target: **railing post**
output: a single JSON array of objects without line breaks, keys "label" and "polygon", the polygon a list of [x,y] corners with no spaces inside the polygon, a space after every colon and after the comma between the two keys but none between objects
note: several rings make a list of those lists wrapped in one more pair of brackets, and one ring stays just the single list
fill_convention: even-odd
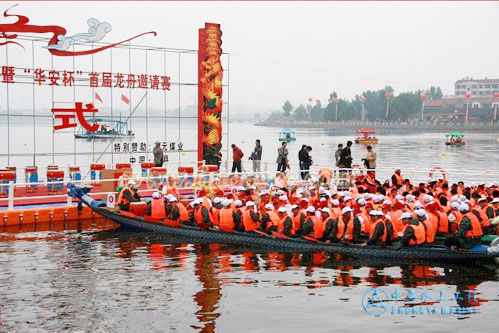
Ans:
[{"label": "railing post", "polygon": [[8,202],[8,210],[13,210],[14,208],[14,183],[13,181],[9,181],[9,185]]}]

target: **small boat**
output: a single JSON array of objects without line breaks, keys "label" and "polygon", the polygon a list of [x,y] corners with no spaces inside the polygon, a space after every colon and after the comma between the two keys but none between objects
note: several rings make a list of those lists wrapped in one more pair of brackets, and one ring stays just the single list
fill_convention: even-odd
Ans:
[{"label": "small boat", "polygon": [[374,134],[377,132],[373,129],[368,128],[364,129],[361,128],[356,131],[357,132],[357,136],[355,140],[356,144],[378,144],[378,138],[376,138]]},{"label": "small boat", "polygon": [[456,131],[452,132],[450,132],[446,134],[446,140],[445,144],[449,146],[461,146],[465,145],[465,141],[463,140],[464,134],[460,132]]},{"label": "small boat", "polygon": [[75,133],[75,138],[80,139],[120,139],[124,138],[125,139],[134,137],[134,133],[128,129],[128,123],[120,120],[112,119],[98,118],[93,119],[89,119],[88,121],[91,125],[96,123],[99,124],[99,129],[94,132],[86,131],[82,126],[76,134]]},{"label": "small boat", "polygon": [[80,186],[68,182],[68,195],[81,201],[78,205],[84,204],[88,206],[96,213],[126,228],[137,231],[143,231],[176,237],[186,237],[194,243],[198,241],[255,247],[272,250],[299,252],[313,252],[322,251],[330,253],[336,253],[357,258],[375,258],[391,260],[422,260],[434,262],[457,263],[466,263],[478,261],[489,261],[499,257],[499,245],[495,242],[488,245],[478,245],[470,249],[448,249],[442,246],[409,248],[400,248],[377,246],[366,246],[343,244],[328,244],[317,241],[312,241],[301,238],[289,238],[279,233],[272,235],[265,236],[255,233],[237,232],[229,233],[213,229],[203,229],[182,225],[172,226],[168,220],[160,220],[145,216],[139,216],[129,212],[118,211],[106,208],[106,203],[96,201],[87,194],[92,188],[91,186]]},{"label": "small boat", "polygon": [[294,130],[288,129],[283,129],[279,134],[279,141],[288,142],[292,141],[296,141],[295,132]]}]

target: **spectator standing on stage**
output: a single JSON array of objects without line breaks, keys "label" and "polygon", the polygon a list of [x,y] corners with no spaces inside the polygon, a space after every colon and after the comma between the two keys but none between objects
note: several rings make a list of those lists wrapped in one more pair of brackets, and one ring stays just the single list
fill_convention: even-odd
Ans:
[{"label": "spectator standing on stage", "polygon": [[[366,157],[366,164],[365,166],[369,169],[375,169],[377,166],[376,162],[377,158],[377,154],[372,148],[372,146],[368,145],[367,148],[368,153]],[[374,176],[375,171],[371,170],[367,172],[374,174],[372,175]]]},{"label": "spectator standing on stage", "polygon": [[310,159],[309,154],[307,149],[307,145],[302,145],[302,147],[298,154],[300,170],[307,170],[307,171],[303,171],[301,172],[301,176],[302,180],[305,180],[308,174],[309,165],[308,162]]},{"label": "spectator standing on stage", "polygon": [[240,173],[242,171],[241,166],[241,162],[242,158],[244,155],[240,148],[238,147],[234,144],[231,145],[231,146],[233,150],[233,161],[232,172],[233,174],[236,170]]},{"label": "spectator standing on stage", "polygon": [[263,148],[260,143],[260,139],[257,139],[255,143],[255,147],[249,159],[253,161],[253,172],[261,172],[261,164],[262,152]]},{"label": "spectator standing on stage", "polygon": [[278,171],[285,172],[288,164],[288,157],[287,159],[288,152],[287,147],[286,149],[287,144],[286,142],[282,142],[282,146],[279,148],[278,149],[278,156],[276,162],[278,163],[277,170]]},{"label": "spectator standing on stage", "polygon": [[339,166],[340,159],[342,150],[343,149],[343,145],[340,143],[339,145],[338,143],[338,148],[335,152],[335,163],[336,161],[335,165],[338,166]]},{"label": "spectator standing on stage", "polygon": [[154,159],[155,167],[162,167],[164,159],[164,155],[160,145],[162,144],[158,141],[155,142],[155,147],[153,150]]},{"label": "spectator standing on stage", "polygon": [[342,168],[344,168],[351,169],[352,165],[352,159],[353,161],[351,154],[351,147],[353,143],[352,141],[348,141],[347,144],[347,145],[342,151],[340,157],[340,164]]}]

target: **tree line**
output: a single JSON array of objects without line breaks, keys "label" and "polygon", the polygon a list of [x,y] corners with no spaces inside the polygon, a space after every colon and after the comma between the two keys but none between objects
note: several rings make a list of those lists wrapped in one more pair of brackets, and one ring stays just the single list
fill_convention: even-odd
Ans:
[{"label": "tree line", "polygon": [[[440,87],[433,86],[429,89],[410,92],[404,92],[395,96],[393,88],[387,85],[384,89],[373,91],[369,90],[357,95],[352,100],[340,99],[335,100],[338,96],[336,92],[330,94],[327,105],[324,106],[320,103],[309,105],[301,104],[295,107],[287,100],[282,107],[282,111],[276,111],[271,114],[271,118],[289,118],[295,120],[308,120],[308,108],[310,108],[310,119],[313,121],[336,121],[336,103],[338,112],[338,121],[349,120],[358,120],[362,119],[362,97],[365,98],[364,104],[366,119],[371,121],[378,120],[386,120],[405,121],[412,118],[418,118],[421,112],[422,102],[421,95],[425,94],[427,100],[432,100],[441,99],[443,95]],[[386,93],[392,94],[389,100],[389,116],[385,118],[387,101]]]}]

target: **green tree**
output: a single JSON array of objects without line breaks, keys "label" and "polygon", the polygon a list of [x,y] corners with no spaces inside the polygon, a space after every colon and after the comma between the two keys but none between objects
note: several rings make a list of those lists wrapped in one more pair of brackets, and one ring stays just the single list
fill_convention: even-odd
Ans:
[{"label": "green tree", "polygon": [[415,118],[419,116],[419,113],[421,109],[421,103],[420,92],[405,92],[407,93],[402,93],[392,99],[390,109],[389,119],[400,121],[406,121],[411,118]]},{"label": "green tree", "polygon": [[282,108],[284,112],[284,116],[286,117],[290,117],[291,113],[291,112],[293,109],[293,107],[291,103],[287,100],[282,107]]},{"label": "green tree", "polygon": [[443,94],[440,87],[437,87],[431,86],[429,90],[426,91],[427,99],[430,100],[437,100],[442,98],[443,96]]},{"label": "green tree", "polygon": [[308,119],[308,113],[304,105],[302,104],[293,110],[293,118],[297,120],[304,120]]}]

